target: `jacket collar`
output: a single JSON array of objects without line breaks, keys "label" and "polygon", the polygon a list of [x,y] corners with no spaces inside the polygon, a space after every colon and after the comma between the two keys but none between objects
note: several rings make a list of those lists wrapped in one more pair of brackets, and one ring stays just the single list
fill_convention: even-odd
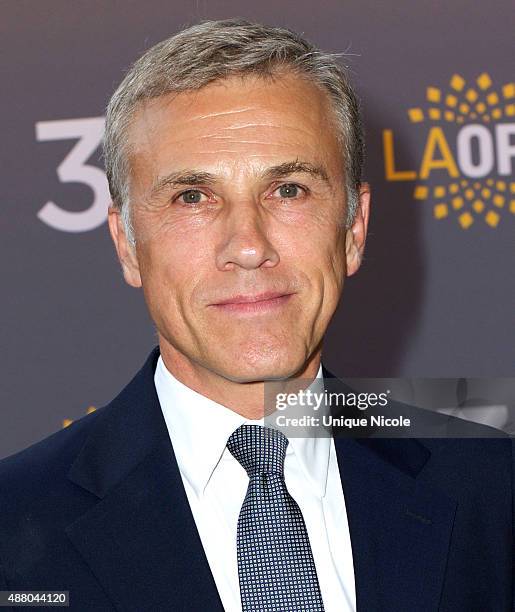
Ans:
[{"label": "jacket collar", "polygon": [[71,481],[86,489],[101,499],[125,477],[153,450],[167,445],[166,431],[153,380],[153,375],[159,355],[159,347],[155,346],[142,367],[128,384],[108,405],[101,409],[92,432],[72,465],[68,475]]},{"label": "jacket collar", "polygon": [[141,369],[120,394],[98,414],[94,428],[69,471],[69,480],[99,497],[99,501],[66,529],[67,535],[97,578],[117,609],[145,611],[171,609],[223,610],[221,602],[192,515],[156,394],[153,377],[159,351],[157,346],[151,353]]},{"label": "jacket collar", "polygon": [[[99,497],[102,498],[137,466],[153,449],[166,449],[173,457],[173,451],[155,387],[154,382],[154,375],[160,352],[157,345],[148,356],[142,367],[128,384],[101,412],[96,421],[94,428],[69,471],[70,480]],[[431,453],[419,440],[406,438],[401,445],[390,439],[379,439],[359,438],[355,441],[382,457],[386,462],[409,475],[416,477],[429,458]],[[330,371],[323,367],[323,378],[336,378]]]}]

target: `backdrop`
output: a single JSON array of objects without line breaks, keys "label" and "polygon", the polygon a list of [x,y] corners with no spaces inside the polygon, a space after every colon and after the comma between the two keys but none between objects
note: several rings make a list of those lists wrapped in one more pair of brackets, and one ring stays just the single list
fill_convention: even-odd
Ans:
[{"label": "backdrop", "polygon": [[373,212],[365,262],[359,274],[347,281],[342,302],[328,333],[324,350],[324,362],[336,375],[386,377],[514,377],[515,351],[514,333],[515,107],[514,41],[515,17],[512,1],[441,1],[299,0],[295,2],[190,0],[156,1],[4,0],[0,3],[2,52],[1,240],[2,284],[0,457],[22,448],[111,400],[139,367],[157,340],[140,291],[125,286],[105,222],[109,196],[99,154],[105,104],[129,64],[150,46],[187,25],[206,18],[244,17],[297,30],[325,50],[348,53],[346,59],[363,102],[368,153],[365,177],[373,187]]}]

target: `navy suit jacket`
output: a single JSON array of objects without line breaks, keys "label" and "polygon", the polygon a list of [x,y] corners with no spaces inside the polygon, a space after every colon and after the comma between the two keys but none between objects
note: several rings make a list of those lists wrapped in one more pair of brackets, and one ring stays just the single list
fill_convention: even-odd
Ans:
[{"label": "navy suit jacket", "polygon": [[[156,347],[132,381],[106,406],[31,447],[0,462],[0,590],[69,590],[71,610],[90,612],[101,610],[211,612],[223,609],[187,499],[152,379],[160,350]],[[358,612],[510,612],[513,608],[513,441],[509,437],[457,439],[334,439],[346,502],[353,554]],[[192,453],[201,453],[203,448],[192,448]]]}]

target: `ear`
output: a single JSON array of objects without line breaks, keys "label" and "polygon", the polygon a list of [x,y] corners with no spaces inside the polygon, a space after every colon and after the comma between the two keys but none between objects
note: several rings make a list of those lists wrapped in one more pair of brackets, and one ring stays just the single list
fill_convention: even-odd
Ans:
[{"label": "ear", "polygon": [[140,271],[135,248],[128,241],[122,219],[120,210],[112,204],[108,210],[108,220],[109,230],[117,252],[118,258],[121,264],[125,280],[130,285],[137,288],[142,286]]},{"label": "ear", "polygon": [[370,207],[370,188],[368,183],[362,183],[359,188],[358,205],[352,225],[347,231],[346,236],[346,260],[347,276],[351,276],[359,269],[363,256],[368,226]]}]

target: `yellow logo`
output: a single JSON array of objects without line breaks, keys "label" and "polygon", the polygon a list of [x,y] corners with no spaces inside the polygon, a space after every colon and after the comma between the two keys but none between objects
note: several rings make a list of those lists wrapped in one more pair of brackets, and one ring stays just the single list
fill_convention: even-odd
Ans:
[{"label": "yellow logo", "polygon": [[418,169],[398,169],[395,160],[395,138],[392,129],[383,129],[383,146],[385,177],[387,181],[416,181],[413,194],[415,200],[431,202],[435,219],[454,217],[463,229],[469,228],[478,218],[493,228],[497,227],[505,210],[515,214],[515,182],[511,182],[512,172],[512,162],[515,158],[515,83],[507,83],[498,90],[494,88],[491,78],[487,73],[481,73],[471,85],[459,74],[452,75],[447,91],[431,86],[426,89],[426,105],[408,109],[407,114],[409,121],[425,130],[425,141]]},{"label": "yellow logo", "polygon": [[[70,419],[66,418],[67,419],[63,419],[62,423],[62,427],[65,428],[72,424],[74,420]],[[96,411],[96,407],[94,406],[89,406],[86,410],[86,414],[90,414],[95,411]]]}]

